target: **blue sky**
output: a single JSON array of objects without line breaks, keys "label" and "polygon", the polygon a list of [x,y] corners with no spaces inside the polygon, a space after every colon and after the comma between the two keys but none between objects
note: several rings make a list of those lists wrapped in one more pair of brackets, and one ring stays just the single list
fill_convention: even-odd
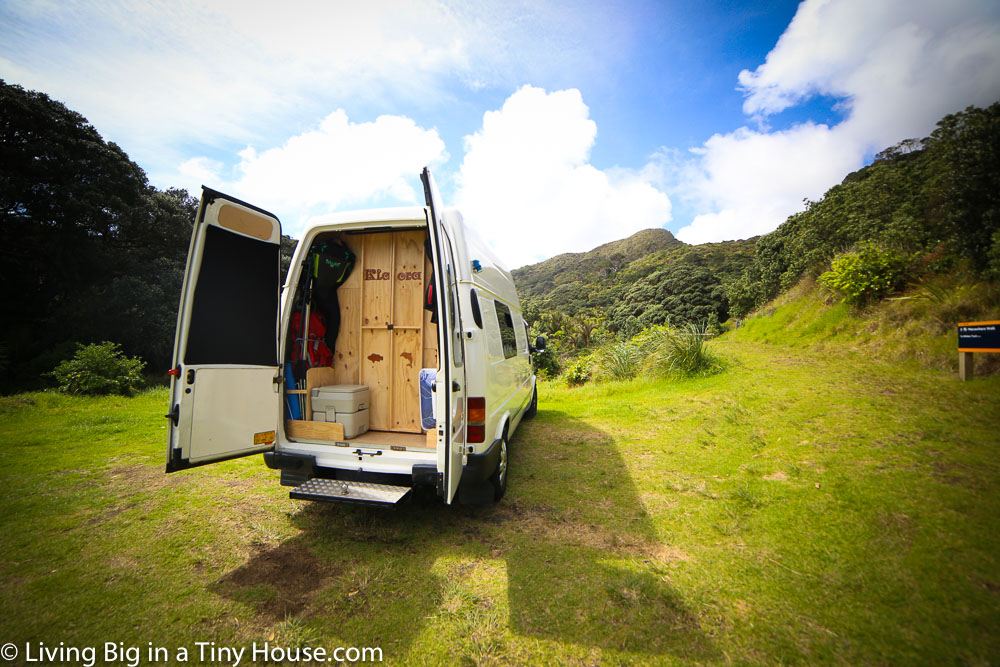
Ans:
[{"label": "blue sky", "polygon": [[120,144],[160,188],[209,185],[274,211],[294,236],[310,216],[343,209],[422,203],[417,174],[424,163],[432,166],[446,203],[455,204],[512,268],[568,251],[582,251],[649,227],[666,227],[690,244],[747,237],[769,231],[882,149],[905,138],[927,135],[943,114],[1000,100],[1000,2],[977,0],[807,0],[803,2],[577,2],[406,0],[362,3],[163,0],[67,2],[0,0],[0,78],[50,95],[85,115],[107,139]]}]

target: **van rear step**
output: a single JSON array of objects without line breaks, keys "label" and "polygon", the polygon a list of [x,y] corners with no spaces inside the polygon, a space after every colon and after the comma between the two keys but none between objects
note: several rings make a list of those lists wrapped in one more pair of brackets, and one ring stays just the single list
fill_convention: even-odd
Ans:
[{"label": "van rear step", "polygon": [[290,491],[290,498],[297,499],[327,502],[343,502],[382,505],[388,506],[395,505],[411,491],[411,487],[397,486],[364,482],[348,481],[319,478],[313,478],[296,487]]}]

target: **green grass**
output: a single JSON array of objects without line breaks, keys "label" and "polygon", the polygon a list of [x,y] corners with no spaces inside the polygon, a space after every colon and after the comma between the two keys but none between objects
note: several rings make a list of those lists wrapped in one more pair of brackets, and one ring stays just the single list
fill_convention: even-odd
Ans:
[{"label": "green grass", "polygon": [[725,373],[679,381],[642,380],[566,389],[549,382],[539,387],[539,413],[512,438],[510,490],[499,506],[450,508],[424,498],[392,512],[292,501],[257,456],[164,476],[166,392],[154,389],[134,398],[86,399],[39,393],[0,399],[0,643],[83,646],[113,643],[193,647],[196,640],[236,647],[266,641],[283,646],[379,646],[390,664],[846,663],[883,664],[994,663],[1000,661],[999,489],[1000,376],[960,383],[954,374],[910,363],[878,361],[872,355],[829,344],[822,349],[768,345],[741,334],[712,344],[728,361]]},{"label": "green grass", "polygon": [[[772,302],[759,313],[746,319],[730,338],[817,350],[847,348],[888,359],[904,361],[916,360],[926,366],[948,371],[958,371],[957,324],[962,321],[1000,320],[1000,294],[994,284],[971,282],[958,274],[943,276],[915,285],[896,297],[885,299],[860,311],[840,302],[837,297],[807,278]],[[977,367],[988,373],[1000,373],[1000,355],[977,355]]]}]

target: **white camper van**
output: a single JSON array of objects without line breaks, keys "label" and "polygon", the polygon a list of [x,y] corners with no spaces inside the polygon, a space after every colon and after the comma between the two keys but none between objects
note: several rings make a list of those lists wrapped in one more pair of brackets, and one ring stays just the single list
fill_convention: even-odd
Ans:
[{"label": "white camper van", "polygon": [[[291,498],[393,505],[418,486],[431,486],[446,503],[499,501],[507,487],[509,442],[522,418],[533,416],[538,400],[528,352],[544,348],[544,338],[530,345],[511,274],[464,225],[459,211],[443,208],[430,171],[422,170],[426,206],[339,213],[311,220],[296,250],[283,288],[279,278],[280,223],[273,214],[205,187],[192,237],[179,309],[172,368],[166,469],[168,473],[227,459],[262,453],[269,468],[280,470],[281,484],[293,487]],[[344,253],[339,263],[320,253],[331,246]],[[338,270],[333,280],[322,278],[321,261]]]}]

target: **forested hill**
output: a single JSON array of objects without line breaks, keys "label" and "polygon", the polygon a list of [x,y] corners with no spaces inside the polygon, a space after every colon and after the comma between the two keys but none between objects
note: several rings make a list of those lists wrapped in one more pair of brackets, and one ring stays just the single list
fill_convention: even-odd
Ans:
[{"label": "forested hill", "polygon": [[522,267],[512,271],[521,297],[547,294],[559,285],[579,281],[597,281],[616,274],[631,262],[656,252],[684,245],[665,228],[642,230],[627,238],[607,243],[587,252],[561,254],[539,263]]},{"label": "forested hill", "polygon": [[513,273],[529,322],[547,314],[562,314],[572,319],[580,316],[604,321],[609,331],[631,335],[648,326],[666,323],[702,323],[710,319],[724,320],[729,315],[724,285],[739,277],[750,264],[756,239],[707,244],[692,246],[679,241],[666,229],[646,229],[624,239],[605,244],[588,252],[562,254],[540,263],[516,269]]},{"label": "forested hill", "polygon": [[[842,289],[841,296],[863,306],[914,284],[932,291],[937,299],[947,298],[935,285],[942,281],[965,287],[979,282],[995,285],[1000,277],[1000,102],[983,109],[972,107],[942,118],[928,138],[906,140],[877,154],[874,163],[848,175],[821,198],[790,217],[772,233],[748,240],[691,246],[681,243],[665,230],[649,230],[585,253],[563,255],[514,271],[527,318],[540,333],[599,328],[625,339],[654,324],[705,324],[745,315],[762,307],[806,276],[817,277],[836,263],[839,273],[823,284]],[[992,302],[981,304],[988,311]]]}]

